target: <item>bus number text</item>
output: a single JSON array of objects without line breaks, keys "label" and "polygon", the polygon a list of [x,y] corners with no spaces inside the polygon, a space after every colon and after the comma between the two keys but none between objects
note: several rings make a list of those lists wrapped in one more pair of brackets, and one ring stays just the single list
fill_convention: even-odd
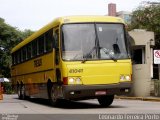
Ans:
[{"label": "bus number text", "polygon": [[70,68],[69,73],[82,73],[83,71],[83,69],[71,69]]}]

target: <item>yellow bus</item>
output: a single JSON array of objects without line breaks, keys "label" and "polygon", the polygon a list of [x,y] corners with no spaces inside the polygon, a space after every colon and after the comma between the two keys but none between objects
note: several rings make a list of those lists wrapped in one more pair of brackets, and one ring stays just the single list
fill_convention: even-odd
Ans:
[{"label": "yellow bus", "polygon": [[131,85],[132,67],[131,63],[129,43],[125,28],[125,25],[122,19],[116,17],[102,16],[68,16],[66,17],[61,17],[56,19],[29,37],[24,40],[12,49],[12,59],[13,63],[11,70],[13,86],[17,89],[17,92],[20,99],[23,99],[27,97],[33,97],[44,98],[49,99],[52,105],[57,105],[61,99],[73,100],[92,99],[98,99],[99,103],[103,106],[107,106],[111,105],[114,99],[114,95],[128,94],[131,89]]}]

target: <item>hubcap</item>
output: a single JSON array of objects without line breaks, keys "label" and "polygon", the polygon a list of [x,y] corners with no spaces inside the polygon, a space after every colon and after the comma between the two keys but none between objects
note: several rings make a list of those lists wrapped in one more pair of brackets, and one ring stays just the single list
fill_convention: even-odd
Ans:
[{"label": "hubcap", "polygon": [[56,86],[52,86],[51,95],[52,100],[55,102],[57,101],[58,92],[57,91]]},{"label": "hubcap", "polygon": [[18,95],[20,98],[20,88],[18,88]]}]

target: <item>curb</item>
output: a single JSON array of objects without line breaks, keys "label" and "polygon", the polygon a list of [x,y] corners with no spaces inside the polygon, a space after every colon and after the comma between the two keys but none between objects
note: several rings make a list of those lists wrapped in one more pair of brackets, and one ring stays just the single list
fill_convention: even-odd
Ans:
[{"label": "curb", "polygon": [[115,99],[122,99],[135,100],[148,101],[156,102],[160,102],[160,97],[155,98],[157,97],[135,97],[121,96],[115,96]]}]

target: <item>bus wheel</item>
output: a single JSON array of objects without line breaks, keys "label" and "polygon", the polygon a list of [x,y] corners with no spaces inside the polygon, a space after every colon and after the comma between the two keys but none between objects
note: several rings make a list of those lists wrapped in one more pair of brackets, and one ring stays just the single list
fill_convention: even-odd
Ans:
[{"label": "bus wheel", "polygon": [[18,95],[19,99],[22,99],[20,100],[25,99],[25,89],[24,85],[19,85],[18,88]]},{"label": "bus wheel", "polygon": [[57,106],[59,101],[58,96],[58,90],[56,85],[52,85],[52,87],[50,89],[49,95],[50,93],[49,97],[51,97],[49,99],[52,106]]},{"label": "bus wheel", "polygon": [[112,103],[114,99],[114,95],[107,95],[109,96],[104,96],[98,97],[98,101],[101,106],[106,107],[110,106]]},{"label": "bus wheel", "polygon": [[21,89],[20,84],[17,88],[18,98],[21,99],[22,98]]}]

